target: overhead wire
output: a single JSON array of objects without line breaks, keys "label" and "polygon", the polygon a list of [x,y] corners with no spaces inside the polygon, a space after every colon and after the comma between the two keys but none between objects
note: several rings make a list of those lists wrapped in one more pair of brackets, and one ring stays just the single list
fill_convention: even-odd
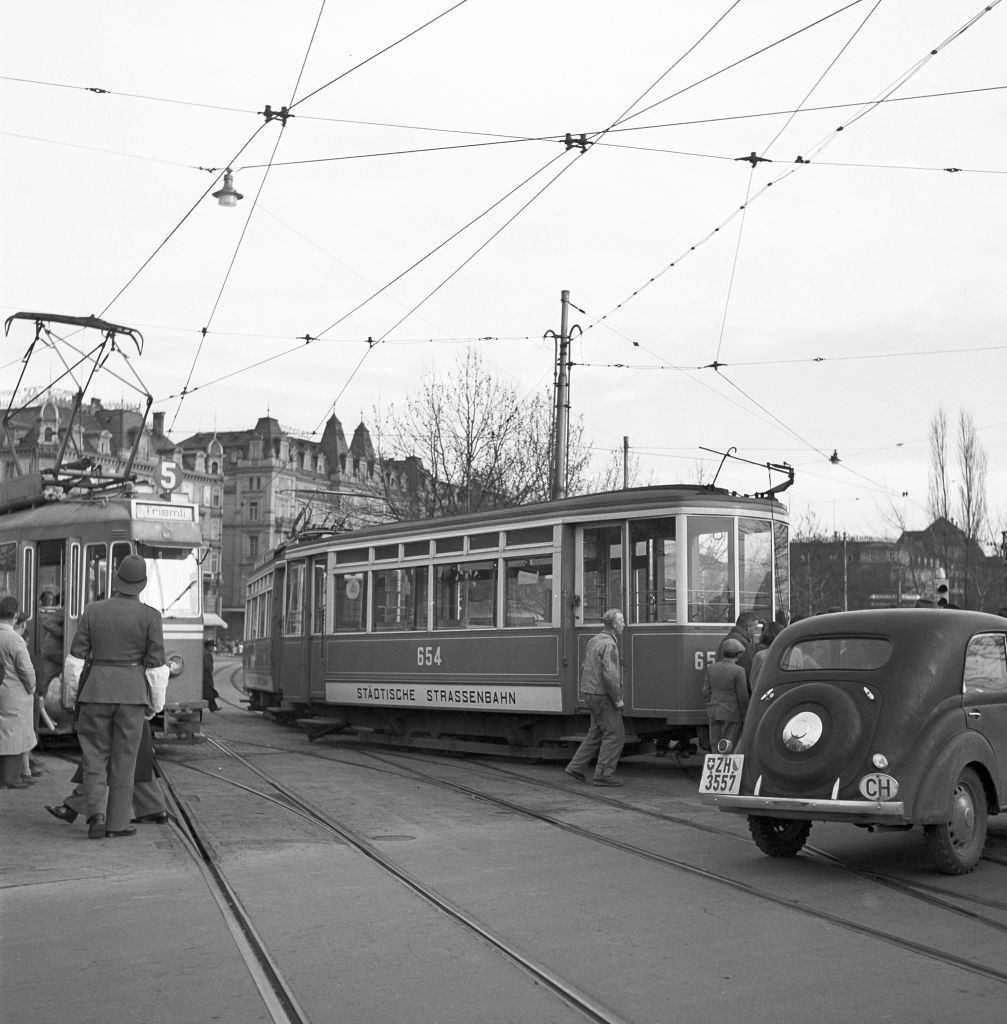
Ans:
[{"label": "overhead wire", "polygon": [[[764,157],[779,138],[796,115],[796,111],[776,133],[767,145],[761,148],[758,156],[753,150],[744,201],[741,207],[741,214],[726,292],[723,312],[714,362],[715,367],[719,367],[723,344],[739,260],[746,219],[753,181],[759,159]],[[859,34],[880,5],[881,0],[876,0],[875,4],[834,56],[798,105],[798,110],[810,97]]]},{"label": "overhead wire", "polygon": [[[199,358],[205,344],[208,332],[232,272],[260,196],[265,185],[273,161],[281,143],[286,125],[286,117],[281,117],[280,127],[270,156],[270,160],[260,181],[244,222],[241,231],[208,318],[202,329],[199,343],[190,366],[185,385],[183,385],[170,429],[173,429],[183,402],[189,391],[189,386]],[[322,0],[291,95],[291,103],[302,78],[325,6],[325,0]],[[270,122],[268,117],[264,123]]]},{"label": "overhead wire", "polygon": [[[847,120],[821,138],[808,152],[807,158],[801,157],[776,177],[769,181],[742,206],[734,210],[710,231],[669,261],[656,273],[647,279],[624,299],[595,321],[588,329],[605,324],[612,315],[621,310],[669,271],[710,241],[750,205],[762,199],[773,185],[780,183],[798,170],[818,163],[818,155],[848,127],[857,121],[866,113],[876,109],[881,100],[877,98],[862,103],[864,110],[856,112]],[[993,0],[990,4],[941,44],[929,52],[928,56],[915,63],[910,70],[914,75],[930,59],[951,41],[959,37],[965,29],[975,24],[982,15],[990,12],[1002,0]],[[900,76],[896,83],[885,88],[881,95],[886,97],[907,80],[909,72]]]},{"label": "overhead wire", "polygon": [[716,78],[820,25],[864,1],[862,0],[851,0],[851,2],[795,31],[784,36],[709,74],[644,108],[626,116],[623,120],[636,118],[682,95],[687,92]]},{"label": "overhead wire", "polygon": [[[574,159],[569,162],[556,174],[523,205],[518,210],[515,214],[514,214],[481,245],[458,267],[453,271],[444,279],[417,304],[406,316],[401,319],[386,332],[381,340],[386,337],[389,332],[398,326],[414,312],[454,276],[493,240],[507,227],[552,185],[557,180],[568,170],[575,165],[579,158],[586,154],[588,147],[586,141],[579,153],[575,154]],[[330,408],[325,415],[326,419],[330,413],[335,407],[339,399],[346,390],[361,368],[367,357],[373,349],[375,345],[369,344],[367,350],[364,351],[361,357],[344,384],[343,387],[336,396]],[[666,71],[660,76],[636,99],[611,123],[613,125],[618,124],[635,105],[644,97],[664,78],[668,71]],[[519,188],[523,187],[523,184],[527,183],[554,163],[559,156],[547,162],[545,166],[528,178]],[[591,140],[592,145],[600,138],[604,137],[608,129],[592,135]],[[336,322],[337,323],[354,312],[361,307],[358,306],[352,311]],[[721,22],[728,12],[714,23],[714,27]],[[741,0],[735,0],[735,2],[729,10],[733,10]],[[679,61],[674,62],[671,67],[675,67],[683,58],[679,58]],[[437,247],[438,249],[451,240],[450,238]],[[324,331],[320,333],[323,334],[330,330],[333,325],[332,325]],[[506,198],[510,195],[517,191],[517,189],[511,191]],[[494,206],[498,205],[504,200],[499,200]],[[461,232],[457,232],[452,238],[457,236]],[[426,260],[430,254],[422,258]],[[466,230],[467,226],[461,229],[462,231]],[[410,268],[403,273],[409,273]],[[705,38],[709,31],[701,38]],[[401,278],[402,274],[394,280]],[[320,424],[316,431],[322,426]],[[484,214],[479,217],[486,215]]]},{"label": "overhead wire", "polygon": [[446,16],[466,4],[469,0],[459,0],[455,4],[398,39],[337,76],[289,105],[288,110],[292,110],[350,74],[374,60]]}]

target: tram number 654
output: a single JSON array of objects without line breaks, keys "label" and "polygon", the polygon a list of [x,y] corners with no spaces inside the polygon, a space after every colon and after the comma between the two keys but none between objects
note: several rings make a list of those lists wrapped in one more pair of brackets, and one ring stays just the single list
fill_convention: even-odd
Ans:
[{"label": "tram number 654", "polygon": [[441,650],[439,646],[419,646],[417,649],[417,665],[423,667],[427,667],[436,665],[440,666],[442,662],[441,655]]}]

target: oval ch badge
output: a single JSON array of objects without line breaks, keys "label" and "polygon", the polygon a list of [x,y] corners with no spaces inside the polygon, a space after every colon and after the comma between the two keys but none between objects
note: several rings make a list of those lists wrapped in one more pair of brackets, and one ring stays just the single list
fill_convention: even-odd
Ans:
[{"label": "oval ch badge", "polygon": [[887,774],[873,773],[863,776],[859,783],[859,792],[867,799],[873,801],[889,801],[894,799],[898,793],[899,787],[897,780]]}]

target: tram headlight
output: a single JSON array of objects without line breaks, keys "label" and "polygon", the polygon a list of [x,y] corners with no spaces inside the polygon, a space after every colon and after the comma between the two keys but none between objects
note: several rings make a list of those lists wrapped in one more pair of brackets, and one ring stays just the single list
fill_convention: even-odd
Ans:
[{"label": "tram headlight", "polygon": [[888,766],[888,760],[886,756],[880,753],[875,753],[872,758],[873,765],[880,770],[885,770]]},{"label": "tram headlight", "polygon": [[180,675],[184,669],[184,662],[181,656],[173,653],[167,657],[166,663],[169,669],[169,676],[174,677]]}]

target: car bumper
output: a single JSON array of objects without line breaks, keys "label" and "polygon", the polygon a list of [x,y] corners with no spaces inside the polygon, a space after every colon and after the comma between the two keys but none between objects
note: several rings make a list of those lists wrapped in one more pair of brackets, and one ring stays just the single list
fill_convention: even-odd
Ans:
[{"label": "car bumper", "polygon": [[704,801],[715,804],[725,811],[759,816],[852,822],[898,824],[905,821],[905,808],[902,801],[835,800],[820,798],[798,798],[763,796],[719,795],[707,795]]}]

